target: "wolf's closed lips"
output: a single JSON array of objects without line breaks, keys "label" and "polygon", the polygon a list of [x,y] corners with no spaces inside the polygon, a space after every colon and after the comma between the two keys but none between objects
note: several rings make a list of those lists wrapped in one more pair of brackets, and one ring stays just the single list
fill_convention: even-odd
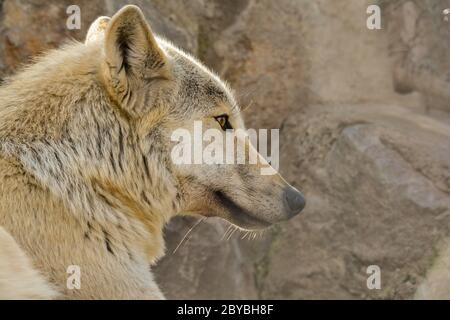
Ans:
[{"label": "wolf's closed lips", "polygon": [[238,225],[245,228],[260,227],[264,228],[270,226],[272,223],[266,221],[260,218],[256,217],[250,212],[244,208],[239,205],[229,197],[223,192],[219,190],[214,191],[214,195],[218,202],[230,213],[232,217]]}]

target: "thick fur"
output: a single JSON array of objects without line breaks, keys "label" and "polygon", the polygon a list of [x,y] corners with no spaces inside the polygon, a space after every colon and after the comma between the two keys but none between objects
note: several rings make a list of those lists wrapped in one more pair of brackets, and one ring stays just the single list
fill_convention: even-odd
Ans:
[{"label": "thick fur", "polygon": [[28,258],[15,241],[4,229],[0,228],[0,299],[51,299],[56,296],[56,292],[50,287],[46,281],[32,266]]},{"label": "thick fur", "polygon": [[[0,226],[5,228],[0,230],[0,298],[162,299],[163,295],[153,280],[149,266],[164,254],[163,226],[173,216],[180,213],[222,217],[245,228],[258,228],[286,218],[281,195],[287,184],[279,175],[264,177],[257,174],[259,166],[214,166],[174,166],[170,159],[171,142],[170,136],[174,129],[181,127],[190,129],[194,120],[202,120],[206,127],[217,127],[213,115],[228,113],[235,128],[244,128],[232,93],[220,79],[194,59],[164,40],[154,36],[139,9],[128,5],[111,18],[101,17],[90,29],[85,43],[73,43],[47,54],[9,80],[0,90]],[[67,289],[67,267],[78,264],[81,270],[81,289]]]}]

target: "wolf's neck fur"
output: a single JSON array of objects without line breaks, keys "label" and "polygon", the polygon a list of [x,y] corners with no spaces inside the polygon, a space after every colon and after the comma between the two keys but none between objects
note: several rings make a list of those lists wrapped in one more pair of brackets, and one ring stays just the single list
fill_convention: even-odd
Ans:
[{"label": "wolf's neck fur", "polygon": [[[0,91],[0,130],[1,153],[18,158],[25,169],[37,179],[43,186],[62,199],[71,212],[84,224],[100,224],[115,234],[119,235],[131,245],[136,241],[149,243],[146,254],[151,262],[163,254],[162,227],[179,208],[180,198],[177,193],[176,183],[172,178],[168,161],[158,149],[166,147],[157,141],[157,127],[143,137],[133,130],[133,124],[116,110],[99,82],[95,63],[84,63],[82,50],[91,50],[95,56],[95,48],[82,49],[78,43],[56,55],[61,63],[76,61],[74,65],[65,66],[63,75],[53,73],[61,73],[59,62],[52,61],[51,55],[17,76]],[[34,85],[38,86],[31,96],[29,87]],[[55,79],[63,79],[67,80],[58,83]],[[40,79],[37,84],[34,79]]]}]

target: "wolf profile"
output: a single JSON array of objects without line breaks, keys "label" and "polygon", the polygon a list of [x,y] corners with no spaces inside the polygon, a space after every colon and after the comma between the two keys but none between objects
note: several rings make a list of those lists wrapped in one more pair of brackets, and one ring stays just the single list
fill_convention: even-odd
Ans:
[{"label": "wolf profile", "polygon": [[[6,82],[0,90],[0,229],[0,252],[0,297],[87,299],[163,299],[163,295],[154,281],[149,266],[164,254],[163,227],[176,214],[190,214],[221,217],[244,229],[259,229],[292,217],[301,211],[305,205],[304,197],[278,174],[267,176],[259,174],[259,167],[270,165],[262,159],[256,165],[176,165],[171,160],[170,154],[175,142],[171,141],[171,133],[178,128],[192,129],[194,121],[202,121],[204,128],[235,129],[244,127],[237,103],[227,85],[198,61],[165,40],[154,35],[138,6],[125,6],[111,18],[101,16],[91,25],[85,43],[72,43],[45,55]],[[66,287],[67,269],[71,265],[80,266],[81,286],[78,291]],[[248,153],[258,152],[248,142],[246,146]],[[28,291],[23,290],[23,281],[29,283]],[[22,282],[14,280],[23,273]]]}]

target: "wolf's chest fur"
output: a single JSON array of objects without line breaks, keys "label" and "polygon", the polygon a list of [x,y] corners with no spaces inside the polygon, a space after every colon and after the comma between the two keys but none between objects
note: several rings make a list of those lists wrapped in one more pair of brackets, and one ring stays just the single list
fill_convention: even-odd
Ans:
[{"label": "wolf's chest fur", "polygon": [[[128,217],[129,221],[128,226],[94,218],[85,220],[73,215],[62,200],[43,187],[38,181],[23,169],[21,164],[11,158],[1,157],[0,162],[0,225],[6,229],[31,259],[33,266],[42,273],[54,288],[66,298],[157,298],[162,296],[154,283],[149,268],[150,260],[160,253],[162,246],[160,238],[149,241],[130,228],[142,228],[141,232],[145,233],[145,226],[135,217]],[[81,290],[69,290],[66,285],[68,275],[67,270],[70,265],[78,265],[81,270]]]},{"label": "wolf's chest fur", "polygon": [[[33,264],[65,298],[157,298],[162,296],[153,281],[149,266],[165,252],[161,228],[177,207],[176,196],[177,190],[169,179],[163,179],[164,172],[168,170],[158,154],[155,140],[153,149],[144,147],[152,145],[151,141],[141,141],[131,133],[126,123],[116,111],[105,104],[104,93],[95,78],[78,70],[79,76],[70,72],[65,79],[63,74],[60,86],[52,85],[56,79],[41,79],[48,87],[36,86],[34,93],[28,90],[41,75],[31,73],[29,79],[19,80],[3,90],[0,114],[0,189],[0,226],[8,231],[30,258]],[[81,270],[81,290],[69,290],[66,285],[67,267],[77,265]],[[78,106],[68,110],[59,105],[67,100],[78,101]],[[77,49],[77,45],[66,55],[76,59]],[[80,88],[66,87],[66,81]],[[67,114],[54,116],[59,111]]]},{"label": "wolf's chest fur", "polygon": [[[91,44],[75,43],[43,56],[38,63],[25,69],[0,89],[0,227],[8,232],[30,259],[33,265],[64,298],[162,298],[161,293],[153,281],[149,266],[164,253],[162,227],[178,209],[181,198],[170,170],[157,129],[159,118],[146,109],[144,118],[141,108],[148,105],[158,105],[159,101],[137,92],[137,86],[131,92],[132,77],[123,79],[123,70],[130,76],[133,60],[122,60],[122,71],[103,61],[102,41]],[[81,290],[69,290],[66,285],[68,268],[73,265],[79,266],[81,273]],[[128,9],[118,21],[125,24],[131,23],[129,18],[141,19],[142,15],[134,9]],[[104,72],[114,72],[107,80],[112,92],[106,88]],[[0,271],[0,278],[7,279],[8,275]],[[157,65],[151,67],[162,69]]]}]

